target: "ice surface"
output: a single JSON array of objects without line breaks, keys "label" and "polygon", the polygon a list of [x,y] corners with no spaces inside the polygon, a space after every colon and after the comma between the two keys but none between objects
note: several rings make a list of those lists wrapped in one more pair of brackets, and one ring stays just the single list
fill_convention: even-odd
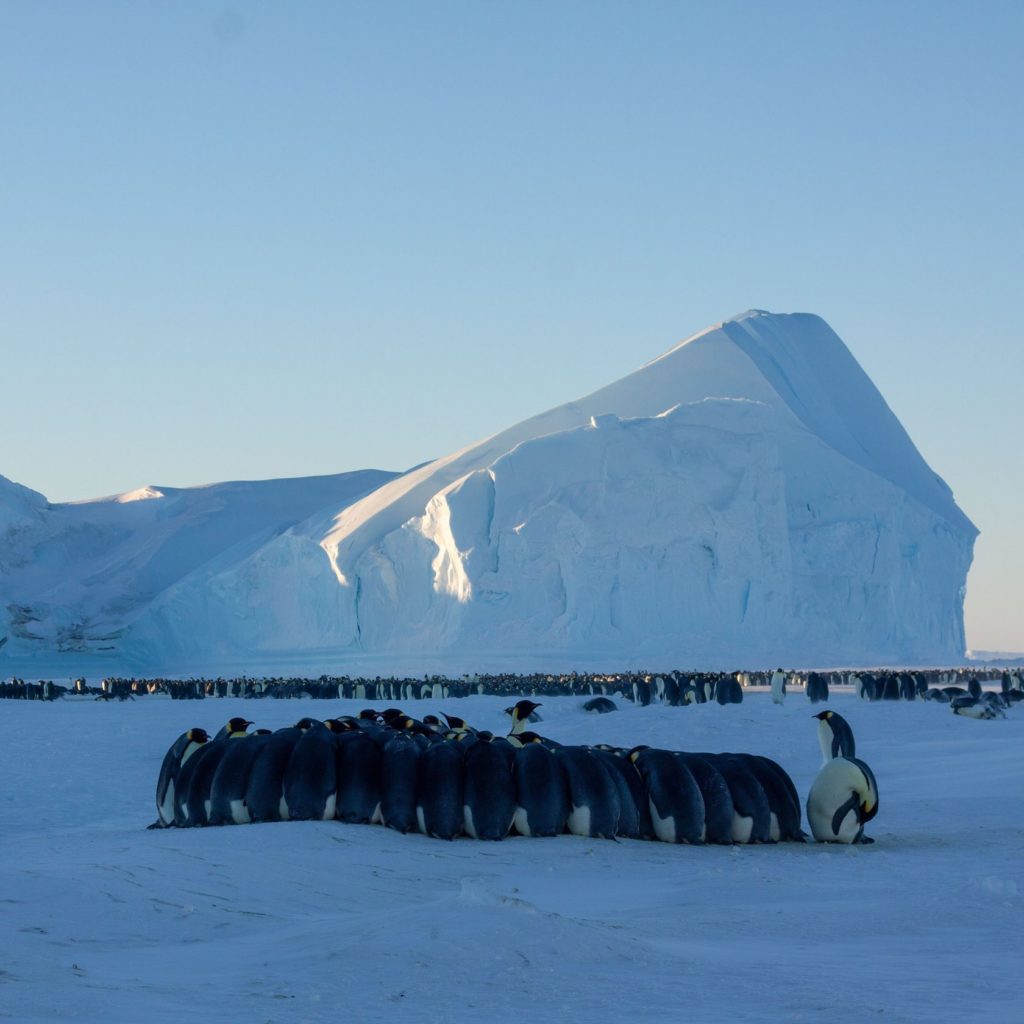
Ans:
[{"label": "ice surface", "polygon": [[[994,723],[957,718],[944,706],[920,702],[867,704],[840,692],[830,705],[847,718],[880,786],[880,813],[868,829],[875,846],[686,847],[568,838],[447,843],[360,824],[302,823],[146,832],[163,751],[189,725],[215,729],[235,713],[271,727],[359,709],[356,702],[143,699],[122,704],[67,700],[56,704],[4,701],[4,785],[0,791],[0,1015],[23,1024],[61,1020],[131,1024],[199,1019],[212,1022],[465,1021],[522,1015],[579,1024],[601,1021],[876,1022],[1016,1022],[1021,1019],[1024,793],[1019,783],[1024,722],[1018,708]],[[543,733],[561,740],[763,752],[788,769],[803,799],[821,763],[811,706],[793,691],[780,707],[765,693],[748,694],[743,705],[641,708],[621,701],[617,714],[588,716],[574,698],[543,698]],[[507,697],[410,704],[415,715],[449,709],[480,727],[505,731]]]},{"label": "ice surface", "polygon": [[[750,311],[690,338],[618,382],[334,505],[334,509],[290,529],[269,526],[218,558],[209,557],[137,594],[134,574],[111,579],[109,546],[90,527],[26,554],[24,540],[13,541],[15,556],[59,563],[68,554],[92,569],[48,589],[24,583],[11,605],[12,659],[64,649],[109,648],[109,663],[152,673],[272,671],[463,671],[534,667],[765,667],[774,665],[941,664],[964,658],[963,593],[976,532],[839,338],[818,316]],[[136,491],[117,525],[148,545],[147,534],[122,518],[127,508],[140,517],[171,500]],[[58,631],[31,642],[41,629],[23,609],[47,609]],[[68,674],[89,670],[66,659]],[[80,643],[82,630],[104,642]]]}]

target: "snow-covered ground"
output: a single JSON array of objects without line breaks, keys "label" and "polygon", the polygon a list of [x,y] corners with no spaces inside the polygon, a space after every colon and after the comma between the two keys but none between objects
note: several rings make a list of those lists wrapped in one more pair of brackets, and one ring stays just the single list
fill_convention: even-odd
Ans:
[{"label": "snow-covered ground", "polygon": [[[860,755],[873,767],[880,786],[880,812],[868,829],[875,846],[691,847],[575,838],[448,843],[367,826],[301,823],[146,832],[155,815],[153,793],[160,760],[171,741],[189,725],[215,729],[234,713],[270,727],[353,711],[355,701],[271,701],[3,702],[4,743],[0,827],[0,1020],[127,1022],[454,1021],[542,1018],[547,1021],[755,1021],[1018,1022],[1024,1019],[1024,859],[1024,709],[994,722],[958,718],[938,703],[864,703],[842,692],[829,703],[852,723]],[[756,691],[739,706],[635,707],[624,701],[615,715],[586,715],[572,697],[544,700],[542,732],[560,740],[765,753],[788,768],[804,798],[821,761],[812,706],[797,692],[781,708]],[[416,716],[448,708],[482,728],[503,729],[506,697],[410,706]]]}]

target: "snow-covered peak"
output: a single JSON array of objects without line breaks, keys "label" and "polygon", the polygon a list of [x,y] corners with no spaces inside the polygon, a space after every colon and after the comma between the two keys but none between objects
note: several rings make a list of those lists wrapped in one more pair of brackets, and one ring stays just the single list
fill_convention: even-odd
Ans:
[{"label": "snow-covered peak", "polygon": [[775,314],[761,310],[750,310],[693,335],[625,377],[589,395],[550,410],[401,477],[341,512],[323,541],[339,581],[347,583],[354,561],[384,536],[422,512],[431,496],[469,472],[487,466],[503,453],[529,439],[591,423],[591,418],[611,414],[623,418],[655,416],[677,405],[698,402],[706,398],[739,398],[761,402],[792,418],[838,454],[900,488],[955,527],[976,535],[975,528],[954,502],[951,490],[927,465],[890,409],[839,337],[820,317],[805,313]]}]

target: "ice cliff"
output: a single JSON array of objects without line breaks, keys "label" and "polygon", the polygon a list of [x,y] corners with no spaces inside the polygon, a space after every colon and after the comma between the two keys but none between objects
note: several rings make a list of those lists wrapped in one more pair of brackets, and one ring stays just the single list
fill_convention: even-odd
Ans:
[{"label": "ice cliff", "polygon": [[[953,662],[964,657],[962,601],[976,531],[837,335],[818,316],[750,311],[691,337],[618,382],[415,470],[310,510],[306,519],[268,515],[231,545],[210,543],[200,553],[181,542],[189,563],[171,577],[148,574],[145,557],[110,582],[109,549],[94,571],[30,597],[24,586],[13,602],[4,576],[4,604],[48,608],[55,621],[87,617],[120,661],[145,671],[400,670],[589,666],[716,667]],[[97,544],[94,527],[60,534],[60,551],[26,547],[36,518],[55,515],[33,491],[17,503],[0,490],[0,539],[14,507],[22,509],[5,534],[27,580],[41,557],[55,564]],[[135,551],[149,533],[117,519]],[[232,505],[202,521],[225,523],[239,514]],[[48,646],[21,637],[19,651]],[[151,506],[165,496],[118,505]],[[97,584],[107,597],[89,602]]]}]

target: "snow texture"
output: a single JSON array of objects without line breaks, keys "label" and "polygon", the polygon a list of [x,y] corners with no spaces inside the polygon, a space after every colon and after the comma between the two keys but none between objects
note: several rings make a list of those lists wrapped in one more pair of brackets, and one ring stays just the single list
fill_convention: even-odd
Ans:
[{"label": "snow texture", "polygon": [[[114,1024],[205,1022],[460,1022],[512,1015],[563,1021],[848,1022],[1007,1024],[1021,1020],[1024,796],[1020,783],[1024,722],[1017,708],[1003,721],[981,722],[955,717],[946,706],[922,702],[867,703],[840,692],[829,705],[846,717],[880,785],[880,812],[867,831],[877,842],[869,847],[804,846],[696,847],[572,837],[444,842],[375,826],[309,822],[148,832],[160,759],[176,735],[195,724],[213,731],[236,713],[269,727],[359,710],[354,701],[173,701],[157,697],[122,703],[7,701],[0,817],[0,1016],[24,1024],[68,1020]],[[561,741],[648,744],[695,750],[751,750],[775,758],[792,774],[803,801],[820,766],[815,721],[798,693],[777,707],[763,690],[735,706],[623,707],[616,715],[589,716],[576,698],[543,698],[544,733]],[[414,714],[452,710],[478,727],[504,731],[506,697],[415,704]]]},{"label": "snow texture", "polygon": [[[398,477],[296,529],[274,529],[164,585],[142,602],[129,594],[130,615],[117,612],[127,582],[93,575],[41,594],[26,592],[11,603],[15,609],[47,607],[112,634],[112,659],[149,673],[355,670],[420,672],[543,667],[758,667],[953,663],[964,657],[963,595],[976,532],[837,335],[818,316],[751,311],[694,336],[612,385]],[[62,533],[63,549],[78,558],[95,541],[86,533],[79,542]],[[18,654],[29,652],[32,621],[13,626]],[[118,509],[160,505],[147,489],[129,496],[150,498]],[[90,601],[83,587],[104,595]]]}]

